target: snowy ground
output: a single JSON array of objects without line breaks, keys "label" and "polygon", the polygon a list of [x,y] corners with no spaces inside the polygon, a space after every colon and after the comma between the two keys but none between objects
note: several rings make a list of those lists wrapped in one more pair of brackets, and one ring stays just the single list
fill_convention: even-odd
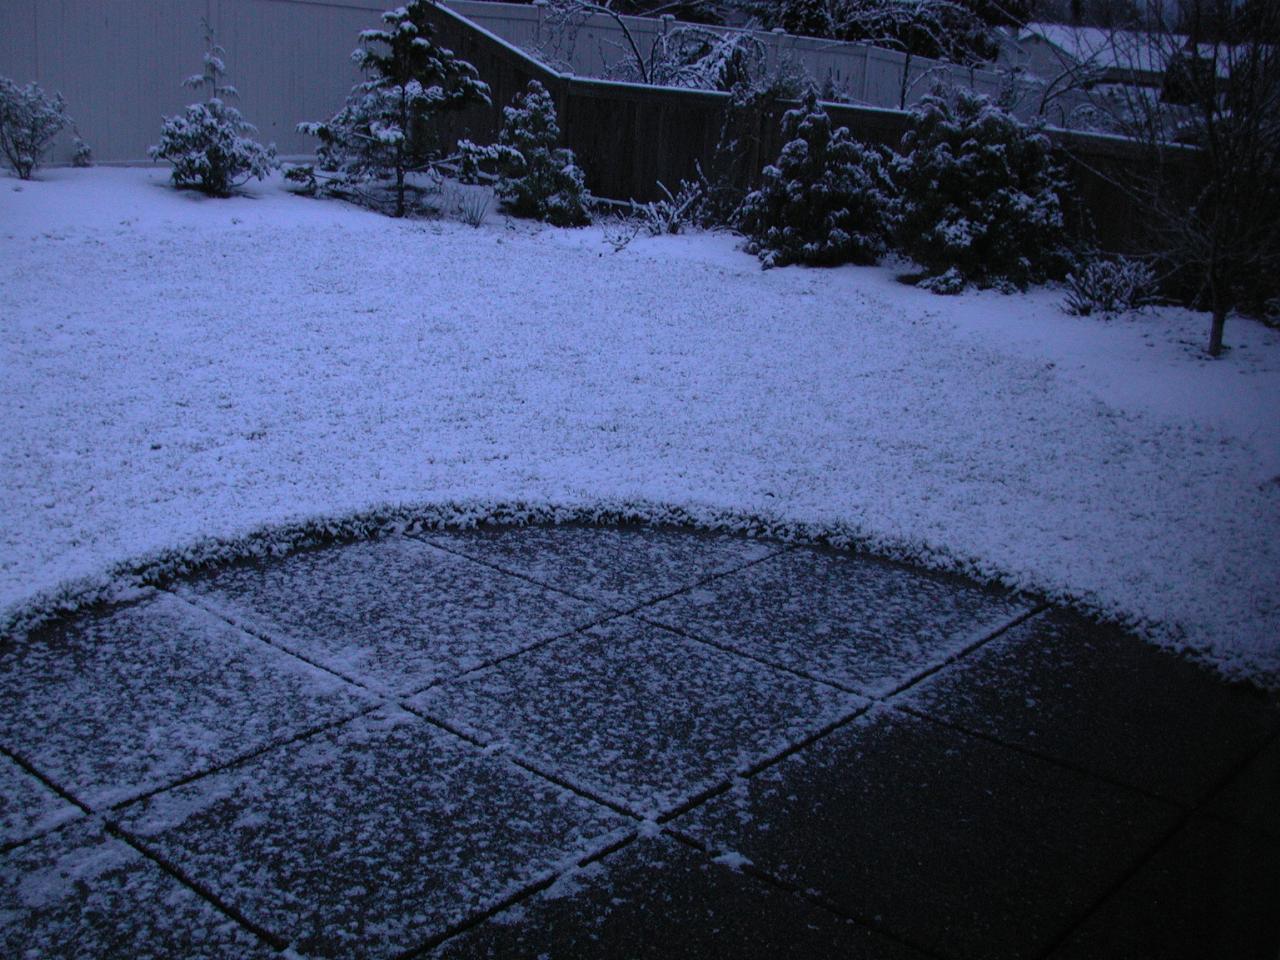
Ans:
[{"label": "snowy ground", "polygon": [[168,190],[163,169],[47,170],[35,184],[0,178],[0,412],[4,421],[0,530],[0,611],[8,614],[77,580],[102,583],[116,564],[207,536],[233,538],[270,523],[355,513],[381,504],[519,500],[560,504],[644,501],[702,511],[731,510],[830,529],[936,565],[957,567],[1155,626],[1158,641],[1202,650],[1230,673],[1280,677],[1280,335],[1245,320],[1228,324],[1229,355],[1214,363],[1200,356],[1207,319],[1173,309],[1109,321],[1061,315],[1059,291],[941,298],[897,285],[889,269],[762,270],[725,235],[642,239],[615,255],[597,230],[546,231],[496,218],[478,230],[452,222],[397,222],[337,203],[291,197],[277,181],[217,202]]}]

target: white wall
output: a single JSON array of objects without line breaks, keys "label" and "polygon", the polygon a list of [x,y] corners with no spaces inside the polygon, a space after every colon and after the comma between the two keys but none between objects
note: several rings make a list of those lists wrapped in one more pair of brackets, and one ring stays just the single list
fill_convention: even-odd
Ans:
[{"label": "white wall", "polygon": [[[145,161],[147,147],[158,139],[162,117],[177,112],[194,97],[179,82],[199,70],[204,47],[200,19],[207,16],[227,52],[228,80],[242,92],[239,106],[265,142],[275,142],[282,156],[309,155],[316,141],[295,132],[297,122],[327,118],[340,107],[358,75],[350,59],[360,30],[378,25],[380,13],[395,0],[0,0],[0,75],[22,82],[35,79],[48,93],[60,91],[98,162]],[[905,57],[897,52],[855,44],[756,32],[767,48],[770,63],[793,58],[820,83],[829,76],[854,101],[891,109],[899,107]],[[548,43],[540,9],[535,6],[450,0],[450,7],[516,46],[535,49]],[[609,17],[594,14],[579,31],[572,49],[562,50],[573,72],[583,76],[603,76],[610,61],[618,59],[622,32]],[[993,96],[1000,91],[1000,74],[913,58],[907,104],[926,94],[939,73]],[[665,24],[653,19],[625,18],[644,53]],[[70,134],[63,136],[48,159],[65,163],[71,155]]]},{"label": "white wall", "polygon": [[[377,25],[384,0],[0,0],[0,75],[22,82],[35,79],[48,93],[62,92],[83,136],[100,162],[145,160],[147,147],[158,139],[162,116],[177,112],[194,97],[180,85],[183,78],[199,72],[204,48],[200,19],[207,16],[227,52],[228,80],[241,91],[239,106],[247,119],[259,126],[262,141],[275,141],[283,155],[312,153],[315,141],[293,131],[298,121],[326,118],[340,107],[358,75],[349,58],[360,30]],[[49,159],[54,162],[70,159],[69,137],[63,137]]]}]

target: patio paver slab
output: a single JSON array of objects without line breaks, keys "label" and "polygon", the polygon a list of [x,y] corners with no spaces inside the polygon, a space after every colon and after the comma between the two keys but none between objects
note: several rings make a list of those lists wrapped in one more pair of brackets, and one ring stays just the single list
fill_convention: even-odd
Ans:
[{"label": "patio paver slab", "polygon": [[770,662],[839,684],[868,695],[882,695],[1023,614],[1030,607],[1019,598],[953,578],[936,576],[867,558],[814,550],[797,550],[770,559],[667,600],[643,611],[643,616]]},{"label": "patio paver slab", "polygon": [[696,960],[924,960],[925,955],[809,903],[795,895],[722,864],[665,837],[642,838],[607,857],[561,879],[545,891],[442,945],[432,956],[445,960],[530,957],[579,958],[686,958]]},{"label": "patio paver slab", "polygon": [[90,960],[94,958],[128,958],[132,960],[267,960],[278,953],[123,841],[107,835],[95,820],[70,825],[0,856],[0,955],[11,960]]},{"label": "patio paver slab", "polygon": [[209,603],[235,621],[279,640],[287,649],[390,695],[403,695],[600,618],[603,610],[408,538],[389,538],[304,552],[279,561],[233,567],[199,579],[181,588]]},{"label": "patio paver slab", "polygon": [[49,789],[41,782],[8,758],[0,755],[0,849],[53,828],[81,814],[80,810]]},{"label": "patio paver slab", "polygon": [[628,609],[693,585],[710,576],[754,562],[782,549],[779,545],[721,535],[694,534],[643,527],[621,529],[572,526],[524,527],[428,534],[429,541],[575,595],[619,609]]},{"label": "patio paver slab", "polygon": [[259,925],[311,956],[393,956],[445,931],[625,833],[626,820],[464,742],[397,708],[384,708],[337,728],[281,747],[236,767],[143,801],[122,812],[121,826]]},{"label": "patio paver slab", "polygon": [[1237,764],[1259,748],[1280,724],[1280,716],[1259,694],[1229,685],[1186,660],[1111,628],[1097,625],[1067,611],[1054,610],[1021,624],[964,660],[945,669],[905,695],[901,703],[971,731],[1024,747],[1092,772],[1188,804],[1199,800]]},{"label": "patio paver slab", "polygon": [[1264,832],[1275,838],[1280,838],[1280,737],[1277,737],[1253,758],[1245,768],[1225,786],[1210,802],[1209,809],[1214,814],[1235,822]]},{"label": "patio paver slab", "polygon": [[1106,903],[1052,956],[1053,960],[1205,960],[1212,957],[1233,960],[1274,960],[1280,956],[1280,843],[1207,818],[1195,817]]},{"label": "patio paver slab", "polygon": [[[304,955],[388,957],[439,943],[442,955],[640,955],[966,958],[1122,956],[1243,955],[1268,947],[1277,866],[1275,826],[1279,707],[1134,640],[1054,614],[1009,627],[1025,608],[1018,597],[860,557],[644,528],[600,532],[571,528],[455,536],[519,560],[530,542],[550,544],[540,577],[405,537],[332,548],[203,576],[166,594],[149,591],[0,647],[0,819],[0,956],[264,956],[255,928]],[[60,800],[58,789],[111,810],[109,827]],[[859,691],[883,696],[937,668],[914,687],[874,707]],[[1003,632],[953,664],[948,658],[1001,627]],[[406,702],[421,715],[385,703],[359,683]],[[709,846],[706,854],[674,840],[675,832]]]},{"label": "patio paver slab", "polygon": [[97,810],[368,707],[368,695],[243,633],[215,617],[167,594],[153,594],[139,603],[80,618],[0,651],[0,741],[56,784]]},{"label": "patio paver slab", "polygon": [[719,851],[740,855],[770,875],[818,893],[852,917],[871,918],[905,940],[946,957],[997,958],[1038,956],[1084,912],[1097,891],[1116,881],[1176,820],[1176,807],[881,707],[672,822]]},{"label": "patio paver slab", "polygon": [[643,816],[657,816],[743,768],[774,755],[824,726],[865,706],[858,697],[683,638],[655,626],[624,617],[428,691],[411,701],[412,706],[485,742],[501,742],[535,766]]}]

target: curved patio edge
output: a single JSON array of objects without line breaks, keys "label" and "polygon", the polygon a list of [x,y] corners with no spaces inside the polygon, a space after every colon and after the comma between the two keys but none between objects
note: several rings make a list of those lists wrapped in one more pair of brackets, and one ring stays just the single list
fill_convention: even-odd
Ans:
[{"label": "curved patio edge", "polygon": [[554,502],[497,498],[382,504],[342,515],[314,516],[260,525],[240,535],[201,538],[184,545],[155,551],[118,563],[99,575],[72,579],[32,595],[0,613],[0,641],[19,641],[37,628],[69,618],[94,605],[127,601],[142,588],[163,587],[181,578],[248,560],[282,557],[310,548],[439,530],[553,525],[648,526],[771,539],[798,545],[823,547],[866,555],[935,572],[962,576],[986,585],[1003,587],[1119,627],[1215,670],[1227,679],[1267,689],[1280,689],[1280,668],[1210,657],[1207,652],[1186,643],[1177,625],[1140,618],[1063,589],[1029,582],[979,561],[927,543],[872,536],[849,522],[822,523],[696,503],[682,504],[618,498]]}]

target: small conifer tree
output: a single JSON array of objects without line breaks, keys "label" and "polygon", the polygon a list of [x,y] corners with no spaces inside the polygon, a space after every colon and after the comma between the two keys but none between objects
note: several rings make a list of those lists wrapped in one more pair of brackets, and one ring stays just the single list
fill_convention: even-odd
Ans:
[{"label": "small conifer tree", "polygon": [[86,168],[94,165],[92,149],[88,143],[82,138],[78,130],[73,128],[73,145],[72,166],[79,168]]},{"label": "small conifer tree", "polygon": [[53,139],[71,121],[66,114],[65,102],[60,93],[48,98],[38,85],[33,82],[22,85],[0,76],[0,150],[20,179],[29,180]]},{"label": "small conifer tree", "polygon": [[1050,141],[976,93],[959,88],[949,94],[927,96],[912,113],[912,125],[902,140],[903,149],[893,168],[900,194],[895,217],[899,247],[932,274],[923,284],[940,292],[954,292],[968,284],[1025,288],[1027,284],[1063,274],[1070,262],[1061,196],[1066,192],[1066,181],[1052,159]]},{"label": "small conifer tree", "polygon": [[[337,190],[356,188],[372,180],[391,180],[393,216],[402,217],[407,211],[408,174],[430,170],[440,154],[429,125],[432,118],[442,112],[490,102],[488,85],[479,80],[474,66],[432,40],[434,30],[428,20],[431,0],[410,0],[405,5],[383,13],[383,28],[366,30],[360,34],[361,45],[351,56],[367,78],[354,87],[343,109],[327,122],[299,124],[299,131],[319,138],[318,167],[334,174],[327,182]],[[309,172],[293,179],[305,179]]]},{"label": "small conifer tree", "polygon": [[183,80],[183,87],[205,92],[205,101],[188,106],[182,114],[164,119],[161,140],[147,151],[152,158],[173,164],[172,181],[178,188],[194,188],[213,196],[227,196],[233,188],[252,178],[264,179],[276,166],[274,145],[264,147],[249,135],[257,131],[229,101],[238,97],[236,89],[225,81],[225,50],[217,43],[210,25],[204,20],[206,49],[202,72]]},{"label": "small conifer tree", "polygon": [[782,0],[778,13],[779,24],[788,34],[815,37],[828,37],[832,35],[833,24],[831,15],[825,0]]},{"label": "small conifer tree", "polygon": [[825,265],[874,262],[884,253],[890,185],[878,152],[852,138],[846,127],[832,128],[830,119],[811,91],[798,108],[786,112],[781,125],[786,142],[776,163],[763,169],[763,185],[748,195],[740,212],[739,227],[749,237],[748,250],[758,255],[766,268],[794,263]]},{"label": "small conifer tree", "polygon": [[498,147],[502,168],[497,187],[497,194],[507,209],[516,216],[535,218],[560,226],[580,226],[590,221],[587,209],[588,195],[582,170],[576,164],[572,150],[556,146],[560,137],[553,98],[541,83],[533,79],[524,94],[517,94],[510,106],[504,108],[504,124],[500,134]]}]

